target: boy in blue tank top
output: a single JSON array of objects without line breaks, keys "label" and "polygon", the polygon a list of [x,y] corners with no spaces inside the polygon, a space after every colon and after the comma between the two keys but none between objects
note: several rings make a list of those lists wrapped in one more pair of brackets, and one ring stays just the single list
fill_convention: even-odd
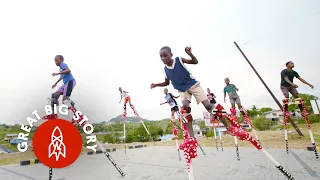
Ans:
[{"label": "boy in blue tank top", "polygon": [[[191,109],[190,105],[192,94],[195,97],[197,104],[202,103],[205,108],[212,114],[214,110],[225,111],[221,105],[217,103],[213,105],[209,101],[206,96],[205,92],[198,81],[192,76],[185,66],[185,64],[198,64],[198,60],[193,54],[190,47],[185,47],[185,52],[189,55],[191,59],[186,59],[182,57],[181,58],[177,57],[175,59],[171,59],[173,55],[170,47],[166,46],[160,49],[160,55],[161,59],[165,65],[164,70],[165,80],[164,82],[155,84],[155,83],[151,84],[151,89],[158,87],[164,87],[170,84],[171,80],[173,87],[179,91],[182,102],[184,108],[187,112],[187,116],[185,118],[189,121],[186,125],[190,136],[194,137],[193,129],[192,124],[193,119],[191,114]],[[224,117],[221,122],[225,125],[225,127],[232,131],[231,134],[233,135],[237,135],[238,129],[234,127],[228,125]]]},{"label": "boy in blue tank top", "polygon": [[170,93],[168,93],[168,89],[166,87],[164,90],[166,102],[161,103],[160,105],[162,105],[168,103],[170,105],[171,109],[171,120],[174,125],[176,125],[175,114],[175,113],[179,111],[179,108],[177,103],[175,99],[175,98],[179,98],[181,96],[175,96]]}]

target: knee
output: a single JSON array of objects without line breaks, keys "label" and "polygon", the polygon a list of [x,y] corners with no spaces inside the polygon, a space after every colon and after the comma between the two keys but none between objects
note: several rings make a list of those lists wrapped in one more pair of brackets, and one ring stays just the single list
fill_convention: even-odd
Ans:
[{"label": "knee", "polygon": [[171,116],[171,121],[174,122],[175,122],[175,116],[173,116],[175,115]]}]

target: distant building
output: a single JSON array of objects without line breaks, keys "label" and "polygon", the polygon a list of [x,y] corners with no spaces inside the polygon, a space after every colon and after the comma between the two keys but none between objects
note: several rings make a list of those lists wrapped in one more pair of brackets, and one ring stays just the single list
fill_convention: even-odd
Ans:
[{"label": "distant building", "polygon": [[18,134],[6,134],[4,140],[5,141],[10,141],[10,140],[18,137]]},{"label": "distant building", "polygon": [[[275,110],[271,111],[263,113],[264,116],[265,114],[265,119],[274,121],[283,122],[283,114],[282,110]],[[294,111],[296,112],[290,112],[292,118],[293,117],[298,118],[302,118],[301,113],[300,114],[299,110]]]},{"label": "distant building", "polygon": [[193,125],[193,131],[195,136],[203,136],[202,133],[202,132],[199,125]]},{"label": "distant building", "polygon": [[283,122],[283,114],[282,110],[274,110],[272,111],[271,111],[263,113],[265,115],[265,119],[275,121]]}]

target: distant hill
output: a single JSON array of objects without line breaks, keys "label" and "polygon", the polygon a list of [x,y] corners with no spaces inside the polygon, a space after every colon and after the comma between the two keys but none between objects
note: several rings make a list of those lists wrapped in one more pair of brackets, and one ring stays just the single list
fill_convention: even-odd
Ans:
[{"label": "distant hill", "polygon": [[[135,123],[139,123],[141,121],[137,118],[139,117],[133,116],[127,116],[126,121],[127,119],[127,122]],[[112,123],[123,122],[123,120],[122,115],[120,115],[116,117],[109,120],[109,123]],[[144,122],[148,122],[150,120],[144,119],[143,120]]]}]

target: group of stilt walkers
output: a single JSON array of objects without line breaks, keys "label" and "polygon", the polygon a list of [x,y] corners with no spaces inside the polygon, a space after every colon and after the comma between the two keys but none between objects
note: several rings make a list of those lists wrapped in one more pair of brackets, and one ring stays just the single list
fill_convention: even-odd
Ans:
[{"label": "group of stilt walkers", "polygon": [[[226,84],[224,91],[224,100],[228,93],[232,107],[229,114],[220,104],[215,101],[215,97],[208,88],[208,94],[206,95],[203,89],[200,85],[200,82],[196,80],[186,68],[184,64],[197,64],[198,60],[193,54],[190,47],[186,47],[185,51],[190,57],[189,59],[178,57],[174,58],[170,47],[166,46],[160,49],[160,58],[165,65],[164,69],[165,81],[161,83],[155,83],[151,84],[150,88],[161,87],[167,86],[171,82],[174,88],[179,92],[180,96],[174,96],[165,89],[164,90],[166,102],[161,104],[168,103],[171,107],[171,121],[173,125],[172,131],[176,138],[176,143],[179,159],[181,161],[180,152],[182,150],[187,164],[189,180],[194,180],[192,164],[192,160],[198,156],[197,149],[199,146],[205,156],[205,153],[198,142],[194,134],[192,125],[193,119],[190,105],[192,96],[195,97],[197,104],[202,104],[210,114],[210,119],[213,125],[217,151],[218,146],[215,123],[220,130],[220,122],[224,125],[230,135],[234,136],[235,145],[236,149],[237,159],[240,160],[238,142],[238,140],[245,140],[249,142],[260,151],[266,155],[266,157],[272,161],[277,169],[283,173],[289,179],[294,179],[266,150],[262,148],[260,141],[252,123],[245,109],[242,107],[239,96],[236,91],[240,90],[234,84],[230,84],[229,78],[224,79]],[[304,100],[298,97],[296,90],[297,86],[293,83],[293,77],[299,78],[303,82],[313,87],[300,77],[296,72],[292,70],[293,66],[291,61],[286,64],[287,68],[281,72],[281,80],[282,78],[281,88],[286,98],[283,102],[284,120],[284,126],[286,146],[287,153],[289,153],[286,120],[291,116],[288,112],[288,91],[295,97],[297,103],[307,124],[312,144],[313,145],[316,158],[319,158],[308,118],[308,114],[304,105]],[[60,87],[58,91],[52,94],[50,101],[52,107],[59,104],[58,99],[63,94],[63,103],[68,105],[70,110],[74,113],[76,112],[75,103],[70,100],[71,93],[75,85],[75,80],[71,74],[71,70],[64,62],[63,56],[57,55],[55,58],[56,65],[60,67],[60,72],[51,74],[54,76],[60,75],[59,80],[51,87],[54,88],[61,79],[65,83]],[[134,113],[138,118],[152,141],[154,141],[148,129],[132,103],[127,91],[120,88],[121,100],[124,99],[123,110],[123,125],[125,152],[127,152],[126,139],[126,130],[127,104],[129,104]],[[248,123],[251,128],[255,138],[252,137],[238,122],[235,106],[237,104],[245,122]],[[96,143],[119,172],[121,176],[125,176],[124,172],[122,171],[99,141]],[[183,136],[183,142],[179,145],[178,138],[179,129],[177,123],[180,123]],[[82,115],[79,120],[72,119],[72,123],[84,126],[85,122]],[[43,119],[56,119],[58,114],[54,114],[43,117]],[[174,98],[181,98],[182,106],[179,107]],[[222,137],[221,131],[219,134],[221,149],[223,152]],[[52,179],[52,170],[50,167],[49,172],[49,179]],[[175,114],[178,117],[176,121]]]}]

